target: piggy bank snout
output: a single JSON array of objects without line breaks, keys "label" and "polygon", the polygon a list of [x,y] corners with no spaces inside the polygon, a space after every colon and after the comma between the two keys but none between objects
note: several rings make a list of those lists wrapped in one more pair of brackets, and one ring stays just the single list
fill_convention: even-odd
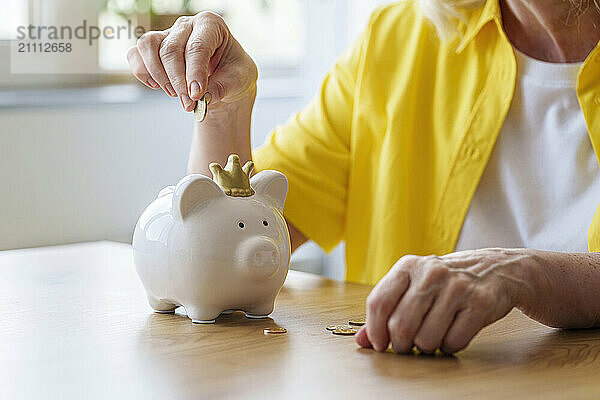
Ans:
[{"label": "piggy bank snout", "polygon": [[249,238],[241,244],[241,249],[242,260],[248,269],[250,274],[254,277],[259,278],[269,278],[277,272],[281,262],[281,255],[279,249],[271,238],[264,237]]},{"label": "piggy bank snout", "polygon": [[279,256],[276,250],[270,249],[263,249],[261,250],[257,250],[254,255],[253,259],[253,263],[255,267],[261,267],[265,265],[279,265],[278,260]]}]

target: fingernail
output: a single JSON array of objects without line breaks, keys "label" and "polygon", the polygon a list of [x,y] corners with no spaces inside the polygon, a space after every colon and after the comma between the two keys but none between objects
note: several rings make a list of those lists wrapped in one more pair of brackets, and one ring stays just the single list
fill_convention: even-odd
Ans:
[{"label": "fingernail", "polygon": [[186,93],[180,95],[180,99],[183,107],[186,111],[190,111],[190,107],[193,105],[193,101],[191,99]]},{"label": "fingernail", "polygon": [[177,95],[173,87],[169,82],[165,87],[165,89],[168,95],[170,95],[172,97],[177,97]]},{"label": "fingernail", "polygon": [[149,78],[147,81],[147,83],[151,88],[156,89],[160,88],[159,84],[152,78]]},{"label": "fingernail", "polygon": [[190,95],[192,99],[196,100],[200,100],[201,87],[197,81],[193,81],[190,85]]}]

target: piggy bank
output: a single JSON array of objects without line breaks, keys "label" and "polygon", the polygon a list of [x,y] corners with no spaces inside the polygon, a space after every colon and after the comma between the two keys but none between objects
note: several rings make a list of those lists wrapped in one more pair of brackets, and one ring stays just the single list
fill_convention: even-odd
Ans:
[{"label": "piggy bank", "polygon": [[214,163],[209,165],[214,179],[198,174],[186,176],[175,186],[164,188],[142,214],[135,228],[133,239],[134,260],[137,272],[145,288],[150,306],[158,313],[171,313],[179,306],[183,306],[193,323],[213,323],[219,314],[239,310],[245,311],[247,318],[264,318],[273,311],[275,299],[287,276],[290,258],[290,237],[282,212],[287,192],[287,179],[282,173],[270,170],[261,172],[248,179],[253,165],[249,161],[242,169],[238,155],[231,155],[225,168]]}]

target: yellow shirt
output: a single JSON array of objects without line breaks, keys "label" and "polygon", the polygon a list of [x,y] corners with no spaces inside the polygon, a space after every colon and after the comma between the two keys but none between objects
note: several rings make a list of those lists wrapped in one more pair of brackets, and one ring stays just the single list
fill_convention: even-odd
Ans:
[{"label": "yellow shirt", "polygon": [[[338,61],[325,78],[320,92],[307,108],[274,130],[264,145],[252,153],[257,170],[275,169],[284,173],[289,181],[289,190],[284,212],[289,221],[308,237],[328,251],[342,240],[346,243],[347,280],[374,284],[378,281],[400,257],[406,254],[445,254],[453,251],[471,200],[512,101],[516,79],[516,64],[512,46],[503,31],[498,0],[488,0],[485,6],[470,13],[460,35],[446,42],[440,41],[432,24],[421,15],[416,0],[407,1],[380,8],[374,13],[365,32]],[[600,44],[586,60],[579,75],[577,92],[586,120],[590,138],[597,156],[600,150]],[[590,251],[600,251],[600,213],[597,209],[589,230],[588,243]]]}]

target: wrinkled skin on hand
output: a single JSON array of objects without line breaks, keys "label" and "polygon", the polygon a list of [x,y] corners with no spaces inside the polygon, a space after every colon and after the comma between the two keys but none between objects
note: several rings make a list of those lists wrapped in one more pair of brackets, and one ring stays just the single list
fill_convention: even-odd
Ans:
[{"label": "wrinkled skin on hand", "polygon": [[453,353],[465,348],[476,334],[485,326],[505,316],[518,302],[518,296],[532,290],[519,271],[532,262],[527,249],[483,249],[459,252],[440,257],[434,256],[406,256],[401,258],[375,287],[367,298],[367,324],[357,333],[356,340],[361,347],[371,347],[378,351],[385,351],[389,345],[398,353],[410,352],[415,345],[420,351],[431,353],[440,348],[444,353]]},{"label": "wrinkled skin on hand", "polygon": [[208,92],[212,108],[218,103],[232,103],[255,93],[258,71],[255,63],[230,32],[224,20],[216,14],[209,12],[203,12],[193,16],[181,16],[170,29],[162,31],[151,31],[140,37],[136,45],[129,50],[127,56],[133,75],[142,83],[152,89],[163,89],[170,97],[178,97],[185,111],[192,111],[197,101]]}]

